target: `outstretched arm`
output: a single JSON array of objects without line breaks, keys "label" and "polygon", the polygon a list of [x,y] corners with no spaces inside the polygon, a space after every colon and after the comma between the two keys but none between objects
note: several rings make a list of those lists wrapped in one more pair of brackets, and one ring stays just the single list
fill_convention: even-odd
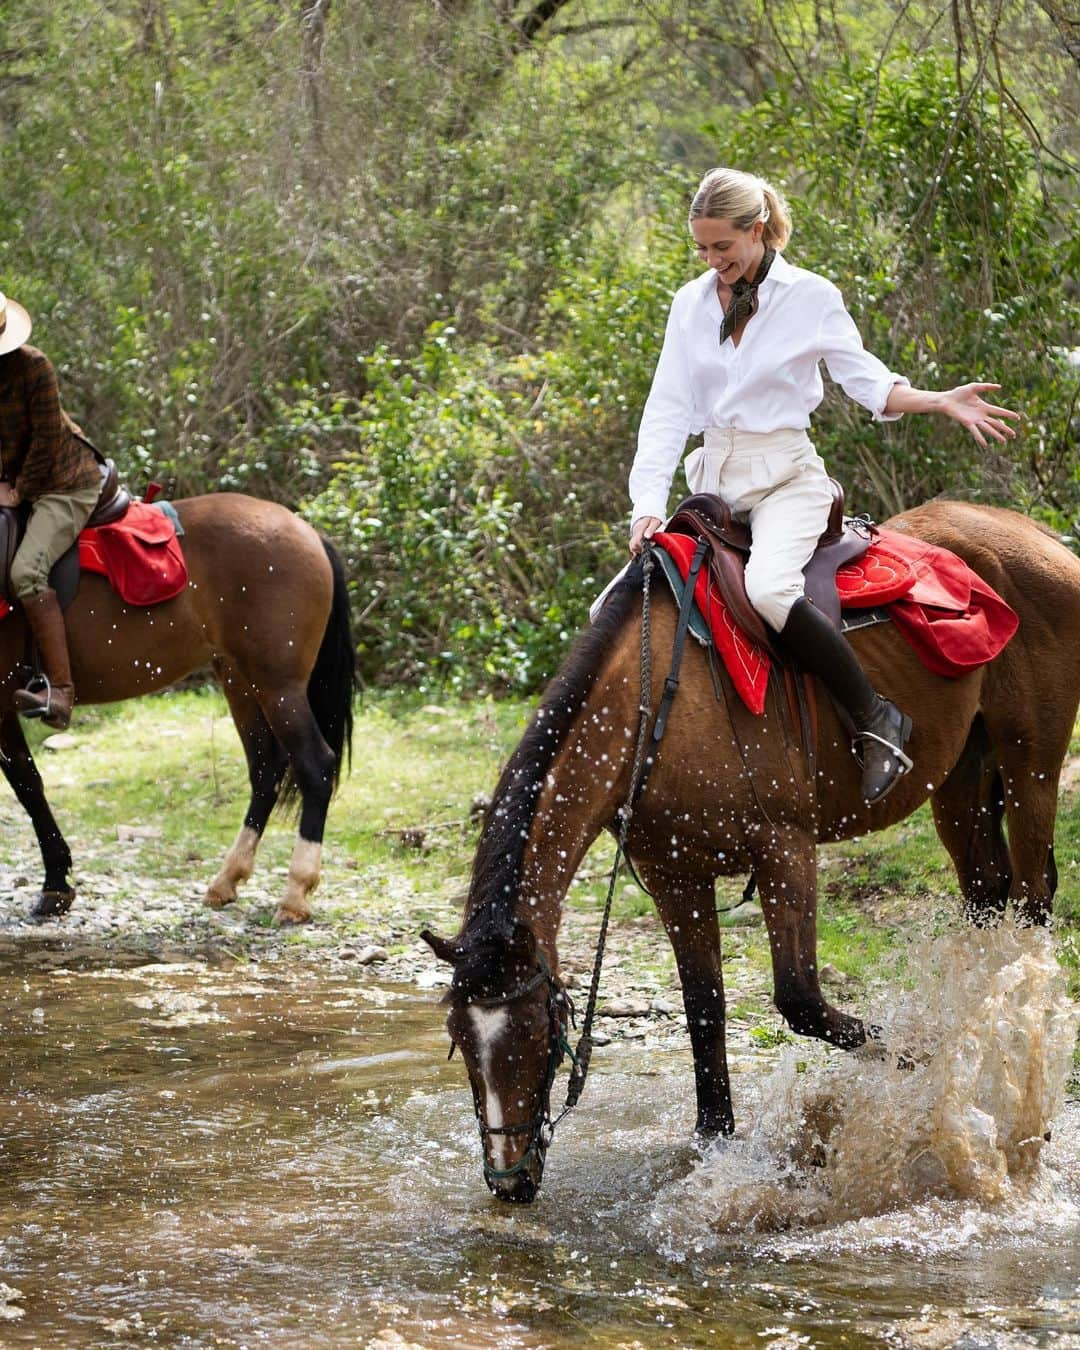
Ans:
[{"label": "outstretched arm", "polygon": [[970,383],[945,391],[931,391],[918,389],[902,384],[894,384],[883,409],[888,416],[910,412],[940,413],[952,418],[968,429],[981,447],[987,447],[987,437],[1003,442],[1016,436],[1016,432],[1007,419],[1018,420],[1021,415],[1013,411],[988,403],[982,397],[983,392],[1000,389],[1000,385],[992,383]]}]

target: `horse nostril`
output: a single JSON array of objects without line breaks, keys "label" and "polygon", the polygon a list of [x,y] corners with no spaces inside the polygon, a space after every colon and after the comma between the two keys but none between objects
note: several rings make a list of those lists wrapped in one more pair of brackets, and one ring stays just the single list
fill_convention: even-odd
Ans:
[{"label": "horse nostril", "polygon": [[489,1188],[497,1199],[512,1204],[529,1204],[534,1200],[539,1190],[540,1178],[534,1178],[527,1172],[522,1171],[512,1178],[502,1179],[487,1178]]},{"label": "horse nostril", "polygon": [[519,1204],[527,1204],[533,1201],[539,1189],[538,1182],[526,1173],[521,1173],[515,1180],[514,1187],[510,1194],[500,1197],[512,1203]]}]

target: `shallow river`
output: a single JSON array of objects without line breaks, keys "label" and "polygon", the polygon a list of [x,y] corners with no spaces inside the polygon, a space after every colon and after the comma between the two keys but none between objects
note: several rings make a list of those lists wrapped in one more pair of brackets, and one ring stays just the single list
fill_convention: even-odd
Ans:
[{"label": "shallow river", "polygon": [[[1012,937],[985,951],[954,945],[918,992],[891,992],[881,1018],[916,1066],[857,1060],[799,1044],[764,1063],[747,1049],[734,1057],[737,1138],[704,1153],[693,1147],[690,1057],[671,1031],[598,1049],[585,1101],[555,1139],[540,1200],[530,1208],[505,1208],[486,1194],[464,1070],[448,1049],[435,994],[375,984],[369,973],[265,965],[218,970],[195,964],[108,966],[105,955],[44,947],[29,935],[0,965],[7,992],[0,1115],[0,1345],[332,1346],[337,1345],[947,1346],[1080,1345],[1080,1107],[1059,1104],[1075,1024],[1045,946]],[[1051,1144],[1043,1146],[1041,1111],[1055,1114]]]}]

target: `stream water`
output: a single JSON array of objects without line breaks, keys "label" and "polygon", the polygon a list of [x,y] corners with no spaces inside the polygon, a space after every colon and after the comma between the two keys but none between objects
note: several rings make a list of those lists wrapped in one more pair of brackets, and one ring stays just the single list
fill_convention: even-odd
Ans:
[{"label": "stream water", "polygon": [[671,1031],[598,1049],[585,1102],[558,1132],[539,1201],[530,1208],[507,1208],[487,1196],[463,1067],[449,1063],[437,994],[375,984],[367,973],[269,964],[215,970],[202,963],[111,966],[104,950],[36,946],[31,934],[0,956],[6,998],[0,1112],[0,1345],[417,1346],[1080,1346],[1080,1106],[1062,1100],[1076,1024],[1045,935],[1004,933],[939,939],[913,991],[887,990],[872,1011],[891,1047],[886,1059],[857,1059],[799,1042],[765,1064],[750,1049],[734,1055],[737,1137],[703,1151],[693,1144],[690,1055]]}]

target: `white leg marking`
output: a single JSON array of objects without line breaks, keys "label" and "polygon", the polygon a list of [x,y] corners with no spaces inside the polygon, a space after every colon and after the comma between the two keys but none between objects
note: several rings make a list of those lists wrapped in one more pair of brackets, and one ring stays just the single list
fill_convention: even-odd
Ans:
[{"label": "white leg marking", "polygon": [[298,839],[293,851],[284,898],[277,912],[279,919],[296,921],[310,917],[312,907],[308,898],[319,883],[322,844]]},{"label": "white leg marking", "polygon": [[223,863],[218,875],[209,887],[205,900],[208,905],[218,907],[235,901],[239,885],[250,877],[254,869],[256,851],[260,840],[259,834],[252,827],[242,826]]},{"label": "white leg marking", "polygon": [[[505,1008],[479,1008],[473,1007],[468,1010],[478,1049],[479,1066],[483,1079],[485,1117],[487,1125],[492,1128],[501,1128],[504,1119],[499,1099],[492,1085],[491,1074],[491,1061],[495,1043],[509,1022],[509,1011]],[[490,1147],[494,1165],[500,1169],[506,1166],[507,1136],[498,1135],[490,1137]]]}]

